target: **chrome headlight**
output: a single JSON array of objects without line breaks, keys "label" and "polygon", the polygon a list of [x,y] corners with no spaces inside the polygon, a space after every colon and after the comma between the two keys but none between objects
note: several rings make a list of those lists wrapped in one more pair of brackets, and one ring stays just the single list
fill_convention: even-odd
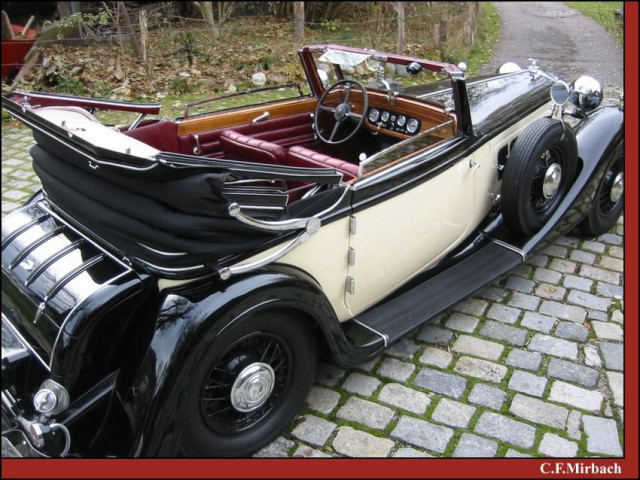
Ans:
[{"label": "chrome headlight", "polygon": [[598,107],[602,101],[603,97],[603,92],[601,84],[594,78],[590,76],[581,76],[571,84],[571,94],[570,99],[573,106],[586,112],[590,111]]},{"label": "chrome headlight", "polygon": [[503,64],[497,69],[496,73],[501,74],[512,73],[517,72],[522,70],[520,66],[513,62],[507,62]]}]

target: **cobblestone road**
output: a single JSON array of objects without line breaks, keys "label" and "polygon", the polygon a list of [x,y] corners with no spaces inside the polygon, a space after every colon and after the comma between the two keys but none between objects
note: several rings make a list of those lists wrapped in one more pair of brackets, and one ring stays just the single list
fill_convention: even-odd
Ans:
[{"label": "cobblestone road", "polygon": [[[623,300],[623,220],[612,231],[595,239],[566,236],[516,270],[457,306],[370,362],[349,370],[323,363],[306,406],[286,434],[258,453],[258,457],[316,456],[377,457],[412,457],[621,456],[623,443],[623,351],[624,329]],[[2,208],[3,216],[19,206],[39,187],[27,150],[34,143],[29,130],[4,121],[2,133]]]}]

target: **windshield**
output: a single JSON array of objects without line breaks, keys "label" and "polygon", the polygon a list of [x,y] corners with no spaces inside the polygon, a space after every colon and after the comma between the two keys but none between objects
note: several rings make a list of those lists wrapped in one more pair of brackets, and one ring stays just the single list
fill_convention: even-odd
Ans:
[{"label": "windshield", "polygon": [[438,101],[430,99],[423,98],[426,92],[450,87],[451,85],[447,75],[422,68],[418,65],[414,64],[403,65],[390,63],[380,57],[369,54],[328,49],[323,52],[313,52],[312,56],[319,76],[325,89],[334,83],[345,78],[355,80],[361,83],[368,89],[374,89],[424,100],[443,106],[451,102],[438,96]]}]

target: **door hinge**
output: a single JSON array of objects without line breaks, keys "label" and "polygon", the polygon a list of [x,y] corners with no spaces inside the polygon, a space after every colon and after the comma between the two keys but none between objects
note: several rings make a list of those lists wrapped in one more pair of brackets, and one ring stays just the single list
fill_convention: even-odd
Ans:
[{"label": "door hinge", "polygon": [[356,223],[357,225],[356,217],[352,216],[350,216],[349,219],[349,234],[353,236],[354,235],[356,234]]},{"label": "door hinge", "polygon": [[354,248],[349,248],[348,255],[348,263],[350,266],[354,266],[355,265],[356,257],[356,252]]},{"label": "door hinge", "polygon": [[351,295],[355,295],[355,280],[353,277],[347,276],[346,281],[346,292]]}]

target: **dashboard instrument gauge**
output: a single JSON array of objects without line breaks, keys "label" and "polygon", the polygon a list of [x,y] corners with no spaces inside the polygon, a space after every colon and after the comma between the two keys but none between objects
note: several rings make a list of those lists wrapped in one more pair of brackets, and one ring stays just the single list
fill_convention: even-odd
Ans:
[{"label": "dashboard instrument gauge", "polygon": [[368,118],[369,122],[373,123],[377,122],[380,117],[380,113],[378,109],[373,108],[369,111]]},{"label": "dashboard instrument gauge", "polygon": [[383,111],[381,116],[381,120],[386,123],[389,119],[390,115],[389,112],[385,111]]},{"label": "dashboard instrument gauge", "polygon": [[406,122],[406,117],[403,115],[401,115],[397,118],[397,122],[396,122],[399,127],[403,127],[404,126]]},{"label": "dashboard instrument gauge", "polygon": [[410,119],[407,125],[407,131],[412,134],[416,132],[418,130],[419,124],[418,120],[414,119]]}]

